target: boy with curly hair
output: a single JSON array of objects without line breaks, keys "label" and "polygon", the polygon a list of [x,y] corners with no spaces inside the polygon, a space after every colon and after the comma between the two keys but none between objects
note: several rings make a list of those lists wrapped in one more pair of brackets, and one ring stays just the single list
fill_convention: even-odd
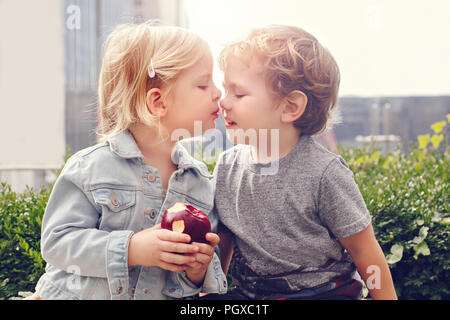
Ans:
[{"label": "boy with curly hair", "polygon": [[[338,66],[330,53],[310,34],[299,28],[288,26],[270,26],[254,30],[243,40],[233,43],[224,48],[220,57],[226,95],[221,104],[229,139],[237,145],[220,155],[215,171],[215,208],[221,220],[220,244],[222,265],[226,274],[233,252],[234,256],[231,272],[236,289],[221,298],[230,299],[357,299],[361,297],[362,285],[357,270],[365,282],[373,299],[397,299],[388,265],[374,234],[369,213],[362,196],[344,159],[320,146],[312,137],[322,132],[332,120],[337,101],[340,76]],[[268,131],[273,136],[267,140]]]}]

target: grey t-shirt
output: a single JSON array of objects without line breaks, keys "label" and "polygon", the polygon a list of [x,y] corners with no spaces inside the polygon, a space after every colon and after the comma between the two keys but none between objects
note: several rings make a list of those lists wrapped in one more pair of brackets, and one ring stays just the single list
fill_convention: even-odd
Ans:
[{"label": "grey t-shirt", "polygon": [[221,154],[214,172],[216,181],[215,207],[225,231],[233,234],[235,259],[233,260],[232,273],[234,282],[250,291],[254,289],[254,278],[268,279],[282,275],[289,282],[288,287],[293,290],[315,287],[327,282],[333,277],[354,271],[355,267],[350,257],[337,240],[357,233],[369,226],[371,219],[363,198],[354,180],[352,173],[342,158],[326,150],[311,137],[306,135],[301,137],[290,153],[275,163],[259,164],[252,160],[250,146],[238,145]]}]

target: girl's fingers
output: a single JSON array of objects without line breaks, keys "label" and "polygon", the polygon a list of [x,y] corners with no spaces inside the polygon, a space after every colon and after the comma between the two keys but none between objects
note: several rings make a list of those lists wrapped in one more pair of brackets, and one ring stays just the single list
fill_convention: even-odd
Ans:
[{"label": "girl's fingers", "polygon": [[158,232],[158,238],[161,240],[165,241],[180,242],[189,243],[191,240],[190,236],[187,234],[175,232],[165,229],[160,229]]},{"label": "girl's fingers", "polygon": [[213,233],[208,233],[205,235],[205,239],[211,243],[209,244],[213,247],[214,247],[219,244],[220,240],[220,238],[217,234]]},{"label": "girl's fingers", "polygon": [[167,263],[171,264],[184,265],[195,262],[196,258],[192,256],[189,256],[178,254],[166,252],[161,252],[160,256],[160,260]]},{"label": "girl's fingers", "polygon": [[202,253],[198,253],[194,254],[191,254],[191,256],[195,258],[195,262],[189,263],[186,265],[192,268],[199,268],[203,267],[208,266],[211,261],[212,257],[212,255],[210,255]]},{"label": "girl's fingers", "polygon": [[152,227],[148,229],[152,230],[156,230],[161,229],[161,224],[157,224]]},{"label": "girl's fingers", "polygon": [[214,247],[210,245],[203,243],[201,243],[193,242],[192,245],[198,246],[199,250],[199,253],[202,253],[206,255],[211,256],[214,254]]},{"label": "girl's fingers", "polygon": [[209,264],[211,260],[211,256],[206,254],[199,253],[195,255],[196,262],[201,263],[201,264],[206,266],[209,265]]},{"label": "girl's fingers", "polygon": [[199,246],[193,244],[189,244],[181,243],[177,242],[163,241],[161,245],[161,249],[166,252],[185,253],[195,253],[199,252]]},{"label": "girl's fingers", "polygon": [[161,261],[159,267],[165,270],[166,270],[174,272],[181,272],[185,270],[186,270],[187,267],[184,265],[179,265],[168,263],[167,262]]},{"label": "girl's fingers", "polygon": [[195,262],[187,264],[185,265],[188,267],[192,269],[198,269],[203,267],[204,265],[202,263],[195,261]]}]

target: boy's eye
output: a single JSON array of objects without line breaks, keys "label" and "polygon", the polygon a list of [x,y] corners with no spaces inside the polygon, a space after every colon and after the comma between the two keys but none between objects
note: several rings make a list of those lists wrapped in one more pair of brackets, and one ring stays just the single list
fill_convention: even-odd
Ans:
[{"label": "boy's eye", "polygon": [[245,96],[245,94],[235,94],[235,97],[239,99]]},{"label": "boy's eye", "polygon": [[208,85],[201,85],[203,86],[199,86],[197,87],[203,90],[206,90],[208,87]]}]

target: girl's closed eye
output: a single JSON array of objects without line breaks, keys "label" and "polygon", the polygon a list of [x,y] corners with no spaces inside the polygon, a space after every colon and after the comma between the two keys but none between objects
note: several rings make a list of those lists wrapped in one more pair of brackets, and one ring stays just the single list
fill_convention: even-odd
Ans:
[{"label": "girl's closed eye", "polygon": [[201,90],[205,90],[210,86],[206,85],[201,85],[197,87],[201,89]]},{"label": "girl's closed eye", "polygon": [[236,93],[235,96],[237,99],[240,99],[244,97],[245,96],[247,95],[243,94],[240,94]]}]

